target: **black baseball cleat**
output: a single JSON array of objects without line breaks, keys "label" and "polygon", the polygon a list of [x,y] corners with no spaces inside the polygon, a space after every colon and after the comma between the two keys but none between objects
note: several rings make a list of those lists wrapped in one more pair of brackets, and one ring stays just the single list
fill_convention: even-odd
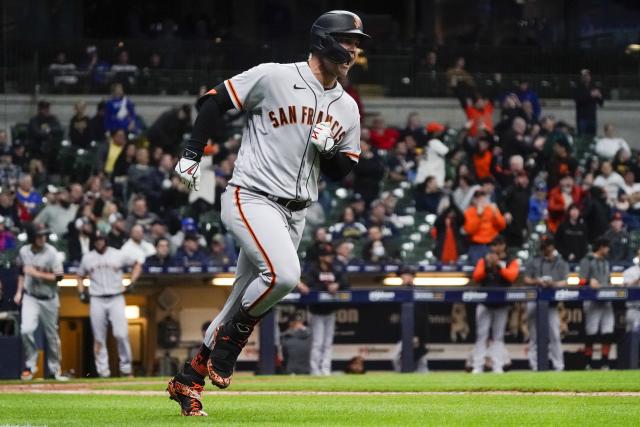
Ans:
[{"label": "black baseball cleat", "polygon": [[214,339],[210,357],[207,366],[208,375],[214,386],[222,389],[227,388],[230,384],[236,362],[242,350],[246,344],[255,326],[260,319],[251,316],[241,309],[234,317],[223,324],[218,326],[214,334]]},{"label": "black baseball cleat", "polygon": [[170,399],[175,401],[181,406],[181,415],[186,416],[208,416],[208,414],[202,410],[201,396],[204,390],[204,379],[195,373],[189,363],[186,363],[182,373],[179,373],[170,380],[166,389],[169,394]]}]

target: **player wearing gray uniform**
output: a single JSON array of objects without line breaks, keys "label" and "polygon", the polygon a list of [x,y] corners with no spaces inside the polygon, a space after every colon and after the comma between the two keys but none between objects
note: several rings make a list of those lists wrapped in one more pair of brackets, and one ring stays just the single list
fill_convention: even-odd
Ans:
[{"label": "player wearing gray uniform", "polygon": [[[626,332],[640,332],[640,301],[628,301],[626,304],[627,309],[626,314]],[[627,268],[623,273],[623,282],[625,286],[634,287],[640,286],[640,265],[637,260],[640,260],[640,249],[636,255],[635,264],[631,267]]]},{"label": "player wearing gray uniform", "polygon": [[[536,286],[541,288],[566,286],[569,272],[569,265],[556,250],[554,240],[550,238],[541,241],[541,256],[532,259],[527,265],[524,278],[524,283],[531,286]],[[560,319],[557,302],[551,302],[549,309],[549,357],[555,370],[561,372],[564,368],[564,360],[562,348],[560,329]],[[527,308],[529,335],[529,362],[532,370],[537,370],[537,353],[536,302],[528,302]]]},{"label": "player wearing gray uniform", "polygon": [[[611,345],[613,341],[614,323],[614,313],[611,301],[584,301],[583,306],[586,338],[584,351],[588,367],[591,368],[593,348],[597,335],[601,333],[602,351],[602,369],[608,368],[608,359]],[[601,238],[596,241],[593,253],[588,255],[581,261],[579,276],[581,285],[596,288],[609,286],[610,278],[610,266],[607,258],[609,251],[609,240]]]},{"label": "player wearing gray uniform", "polygon": [[63,278],[63,266],[55,248],[46,242],[48,231],[43,227],[37,225],[27,229],[29,244],[22,247],[19,252],[17,263],[21,268],[18,280],[18,287],[13,301],[18,305],[22,304],[21,319],[21,334],[25,359],[25,368],[20,376],[24,380],[31,380],[36,369],[38,350],[35,338],[35,333],[40,323],[43,327],[47,344],[47,365],[49,374],[58,380],[67,380],[61,375],[60,356],[60,341],[58,331],[58,313],[60,304],[58,295],[57,282]]},{"label": "player wearing gray uniform", "polygon": [[[132,266],[131,283],[135,282],[139,277],[144,259],[143,255],[133,258],[124,251],[107,246],[106,235],[97,235],[94,243],[95,249],[83,256],[78,271],[78,291],[83,302],[90,301],[90,317],[94,341],[94,353],[96,369],[100,377],[107,377],[111,375],[108,362],[107,339],[107,324],[111,323],[113,335],[116,340],[118,348],[120,374],[124,376],[132,376],[132,368],[131,364],[132,356],[128,333],[128,324],[125,314],[125,302],[124,293],[125,289],[122,283],[124,267]],[[89,298],[86,297],[83,280],[86,276],[90,278]]]},{"label": "player wearing gray uniform", "polygon": [[360,150],[359,112],[356,104],[337,81],[337,77],[345,77],[355,62],[357,47],[361,39],[369,37],[362,32],[362,23],[358,15],[345,11],[334,11],[323,14],[316,20],[311,29],[311,54],[308,61],[289,64],[262,64],[227,80],[210,91],[199,102],[199,114],[195,122],[191,140],[176,167],[176,171],[187,185],[199,190],[199,163],[203,147],[209,137],[214,136],[222,113],[232,108],[246,112],[246,121],[241,146],[232,177],[222,199],[222,220],[241,248],[232,292],[220,313],[210,325],[199,354],[167,385],[171,398],[180,403],[183,415],[205,415],[199,399],[204,383],[203,379],[207,374],[214,385],[224,389],[229,385],[237,358],[260,318],[298,284],[301,270],[297,252],[305,222],[306,208],[317,199],[317,182],[320,171],[330,179],[338,180],[347,175],[358,161]]}]

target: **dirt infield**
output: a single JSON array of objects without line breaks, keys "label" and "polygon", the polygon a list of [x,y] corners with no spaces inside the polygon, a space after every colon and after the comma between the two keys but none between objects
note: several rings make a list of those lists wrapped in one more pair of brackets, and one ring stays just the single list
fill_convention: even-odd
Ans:
[{"label": "dirt infield", "polygon": [[[617,392],[613,391],[595,392],[547,391],[518,391],[514,390],[492,391],[434,391],[408,392],[354,391],[268,391],[214,391],[205,391],[206,395],[217,396],[265,396],[274,395],[297,396],[442,396],[446,395],[525,396],[552,396],[575,397],[595,397],[599,396],[618,397],[640,397],[640,392]],[[164,390],[165,384],[157,381],[140,381],[134,382],[128,381],[126,382],[98,383],[54,383],[8,384],[0,386],[0,394],[26,393],[41,394],[72,394],[95,395],[136,396],[167,396]],[[96,389],[95,387],[134,385],[157,385],[159,390],[150,391],[146,390],[120,390]]]}]

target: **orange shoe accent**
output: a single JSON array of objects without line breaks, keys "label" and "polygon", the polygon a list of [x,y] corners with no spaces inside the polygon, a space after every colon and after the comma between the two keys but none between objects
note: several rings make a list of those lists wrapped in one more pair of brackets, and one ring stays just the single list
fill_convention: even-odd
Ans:
[{"label": "orange shoe accent", "polygon": [[[204,389],[204,387],[197,384],[194,384],[190,387],[179,382],[173,377],[169,382],[166,390],[169,394],[170,399],[176,401],[181,407],[181,416],[209,416],[206,412],[202,410],[201,396]],[[183,407],[182,403],[180,400],[179,396],[187,397],[190,400],[188,408]]]},{"label": "orange shoe accent", "polygon": [[213,385],[221,389],[224,389],[230,386],[232,376],[227,377],[223,377],[215,371],[211,360],[210,358],[207,364],[208,375]]}]

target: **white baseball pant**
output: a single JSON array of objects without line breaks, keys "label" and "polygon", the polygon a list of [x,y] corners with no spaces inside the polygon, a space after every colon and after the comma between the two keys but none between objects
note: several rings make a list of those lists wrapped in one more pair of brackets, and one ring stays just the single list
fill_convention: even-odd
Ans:
[{"label": "white baseball pant", "polygon": [[585,331],[586,335],[595,335],[599,333],[604,334],[610,334],[614,332],[614,321],[615,323],[613,307],[611,302],[584,301],[583,305],[583,309],[585,316]]},{"label": "white baseball pant", "polygon": [[311,375],[331,375],[332,349],[334,336],[336,316],[334,312],[329,314],[310,314],[310,324],[312,331],[312,344],[310,357]]},{"label": "white baseball pant", "polygon": [[37,365],[38,349],[35,338],[35,333],[40,323],[42,324],[45,335],[47,348],[47,364],[49,373],[55,375],[60,373],[60,362],[61,356],[60,341],[58,331],[58,312],[60,304],[57,294],[53,299],[47,300],[41,300],[24,293],[22,301],[21,322],[21,335],[25,359],[25,365],[32,373],[36,372]]},{"label": "white baseball pant", "polygon": [[[491,357],[493,370],[495,372],[501,372],[504,364],[504,354],[506,350],[504,344],[504,334],[508,318],[509,306],[497,307],[489,307],[484,304],[478,304],[476,307],[476,341],[472,353],[472,365],[475,371],[482,371],[484,366],[487,353]],[[490,330],[492,342],[490,348],[487,346]]]},{"label": "white baseball pant", "polygon": [[117,343],[119,359],[119,367],[121,375],[130,375],[132,372],[132,355],[128,332],[128,322],[125,315],[125,299],[123,295],[104,298],[92,296],[90,302],[90,317],[94,340],[94,353],[96,369],[98,373],[101,377],[109,377],[111,374],[109,366],[107,346],[107,331],[109,322],[111,323],[113,335]]},{"label": "white baseball pant", "polygon": [[227,229],[231,232],[240,248],[233,288],[223,308],[210,325],[205,335],[204,343],[211,347],[216,328],[231,318],[241,306],[252,316],[258,317],[265,313],[299,284],[301,270],[297,250],[304,229],[306,209],[293,212],[264,196],[242,188],[229,185],[222,197],[222,220]]},{"label": "white baseball pant", "polygon": [[626,323],[626,332],[635,332],[640,331],[640,309],[636,308],[627,308],[625,317]]},{"label": "white baseball pant", "polygon": [[[560,330],[560,317],[558,307],[549,307],[549,357],[555,370],[560,371],[564,370],[564,358],[563,354]],[[530,366],[533,371],[538,370],[537,357],[537,342],[536,307],[538,305],[534,302],[528,302],[527,307],[529,338],[529,347],[528,354]]]}]

